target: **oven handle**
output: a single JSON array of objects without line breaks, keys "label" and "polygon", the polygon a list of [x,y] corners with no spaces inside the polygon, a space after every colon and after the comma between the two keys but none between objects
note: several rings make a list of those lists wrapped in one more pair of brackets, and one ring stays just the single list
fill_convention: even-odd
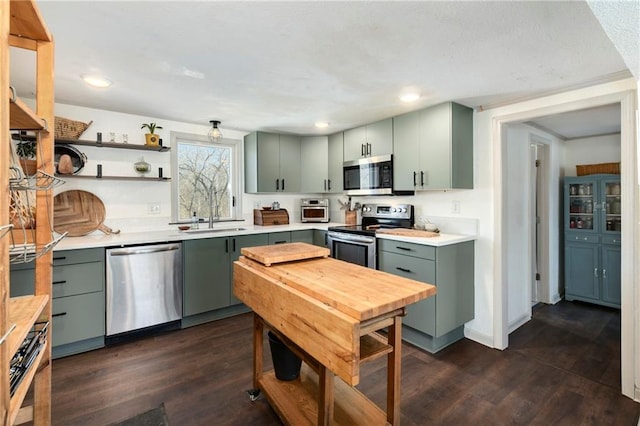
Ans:
[{"label": "oven handle", "polygon": [[375,243],[376,240],[375,237],[371,237],[354,234],[349,234],[329,231],[327,236],[331,239],[335,241],[340,241],[360,243],[371,244]]}]

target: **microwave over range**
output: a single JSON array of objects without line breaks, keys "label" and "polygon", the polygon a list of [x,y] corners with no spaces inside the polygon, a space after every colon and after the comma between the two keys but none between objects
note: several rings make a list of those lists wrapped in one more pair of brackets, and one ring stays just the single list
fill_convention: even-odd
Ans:
[{"label": "microwave over range", "polygon": [[357,160],[344,162],[343,167],[343,179],[345,192],[349,195],[388,195],[393,193],[393,167],[392,154],[379,156],[362,158]]}]

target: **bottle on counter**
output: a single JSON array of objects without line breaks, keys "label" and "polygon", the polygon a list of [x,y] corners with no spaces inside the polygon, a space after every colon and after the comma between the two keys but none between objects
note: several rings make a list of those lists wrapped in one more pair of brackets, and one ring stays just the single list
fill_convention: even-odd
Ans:
[{"label": "bottle on counter", "polygon": [[199,229],[199,219],[195,211],[194,210],[191,222],[191,229]]}]

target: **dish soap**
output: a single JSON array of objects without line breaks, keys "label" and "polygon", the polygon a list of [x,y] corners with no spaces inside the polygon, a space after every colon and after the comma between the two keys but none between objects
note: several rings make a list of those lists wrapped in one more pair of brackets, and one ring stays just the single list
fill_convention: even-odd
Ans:
[{"label": "dish soap", "polygon": [[199,220],[195,211],[193,214],[191,222],[191,229],[199,229]]}]

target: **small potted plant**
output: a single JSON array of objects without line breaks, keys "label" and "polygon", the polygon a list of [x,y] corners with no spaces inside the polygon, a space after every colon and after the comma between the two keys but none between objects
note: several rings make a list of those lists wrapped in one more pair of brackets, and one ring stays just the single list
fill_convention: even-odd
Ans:
[{"label": "small potted plant", "polygon": [[31,176],[36,174],[37,169],[36,156],[36,152],[37,142],[34,140],[21,140],[16,143],[16,152],[20,158],[20,163],[24,172],[27,176]]},{"label": "small potted plant", "polygon": [[146,145],[153,146],[159,146],[159,136],[155,132],[156,129],[163,129],[155,123],[146,123],[141,125],[141,130],[146,128],[149,132],[145,135],[146,141]]}]

